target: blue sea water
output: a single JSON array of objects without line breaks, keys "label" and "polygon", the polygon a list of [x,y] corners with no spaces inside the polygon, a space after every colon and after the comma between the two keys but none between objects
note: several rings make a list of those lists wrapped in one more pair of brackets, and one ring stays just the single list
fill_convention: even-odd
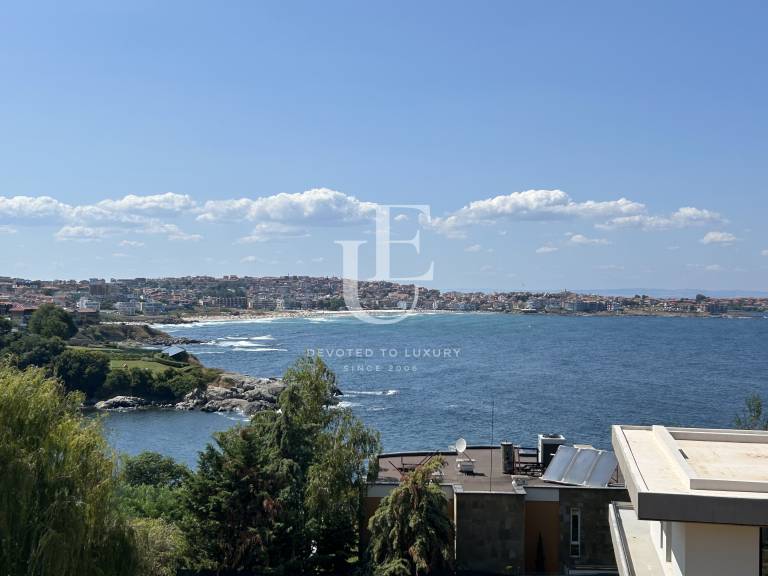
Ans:
[{"label": "blue sea water", "polygon": [[[371,325],[346,316],[271,319],[161,326],[169,333],[205,341],[187,348],[206,365],[258,376],[279,376],[299,356],[310,350],[322,356],[337,373],[344,403],[369,425],[379,430],[386,451],[445,448],[460,436],[475,444],[507,440],[534,446],[537,432],[562,432],[570,441],[609,448],[611,424],[620,423],[715,427],[730,427],[749,393],[768,395],[768,320],[761,318],[615,317],[479,314],[418,314],[393,325]],[[210,440],[212,433],[246,420],[240,416],[157,410],[109,414],[104,421],[110,441],[120,452],[135,453],[145,449],[160,451],[194,466],[196,455]]]}]

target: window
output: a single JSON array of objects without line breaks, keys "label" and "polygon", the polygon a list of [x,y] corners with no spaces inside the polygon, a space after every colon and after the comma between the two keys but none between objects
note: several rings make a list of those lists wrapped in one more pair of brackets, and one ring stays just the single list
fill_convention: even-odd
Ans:
[{"label": "window", "polygon": [[577,508],[572,508],[570,514],[570,556],[576,558],[580,557],[580,550],[581,534],[580,530],[581,526],[581,511]]}]

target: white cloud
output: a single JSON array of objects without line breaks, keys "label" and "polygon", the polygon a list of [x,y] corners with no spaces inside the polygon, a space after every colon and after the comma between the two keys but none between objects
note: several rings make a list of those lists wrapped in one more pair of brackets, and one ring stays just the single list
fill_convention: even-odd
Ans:
[{"label": "white cloud", "polygon": [[603,238],[590,238],[581,234],[572,234],[568,241],[570,244],[579,245],[607,245],[611,243],[608,240]]},{"label": "white cloud", "polygon": [[133,213],[137,212],[148,213],[155,217],[170,214],[177,214],[194,210],[197,204],[190,196],[168,192],[163,194],[141,196],[137,195],[129,195],[117,200],[108,199],[99,202],[92,207],[83,207],[83,209],[92,208],[102,210],[107,214],[122,213]]},{"label": "white cloud", "polygon": [[125,247],[132,247],[137,248],[142,247],[146,244],[144,242],[132,240],[122,240],[119,244],[120,246]]},{"label": "white cloud", "polygon": [[71,212],[72,207],[53,198],[46,196],[31,197],[29,196],[20,196],[8,197],[0,196],[0,219],[14,219],[14,221],[27,220],[39,220],[50,219],[59,220],[66,217]]},{"label": "white cloud", "polygon": [[766,250],[762,250],[761,255],[765,257],[768,257],[768,249],[764,249]]},{"label": "white cloud", "polygon": [[75,226],[64,226],[56,232],[55,237],[58,241],[75,241],[86,242],[99,241],[108,236],[111,232],[109,229],[101,227]]},{"label": "white cloud", "polygon": [[311,261],[315,263],[321,263],[325,261],[325,258],[323,257],[315,257],[317,258],[312,258]]},{"label": "white cloud", "polygon": [[250,235],[241,238],[236,242],[241,243],[247,243],[264,242],[308,237],[309,235],[305,229],[297,226],[284,224],[275,222],[259,223],[253,229]]},{"label": "white cloud", "polygon": [[0,235],[12,235],[17,233],[18,231],[15,227],[8,225],[0,225]]},{"label": "white cloud", "polygon": [[251,255],[250,255],[242,258],[241,258],[240,262],[243,263],[253,263],[258,262],[261,260],[255,256]]},{"label": "white cloud", "polygon": [[362,202],[353,196],[325,188],[318,188],[299,193],[282,193],[271,196],[252,199],[246,198],[210,201],[205,203],[197,220],[204,221],[235,221],[272,222],[321,225],[329,226],[361,222],[374,216],[376,204],[368,202]]},{"label": "white cloud", "polygon": [[394,217],[394,221],[399,222],[408,221],[409,219],[409,217],[405,214],[398,214],[398,215]]},{"label": "white cloud", "polygon": [[704,237],[699,240],[703,244],[719,244],[728,245],[738,240],[735,235],[727,232],[717,231],[713,231],[706,233]]},{"label": "white cloud", "polygon": [[664,230],[689,227],[715,223],[721,223],[725,221],[719,213],[708,210],[691,207],[681,207],[675,212],[667,216],[638,214],[613,218],[606,222],[595,225],[599,228],[610,230],[620,228],[639,228],[646,231],[655,230]]},{"label": "white cloud", "polygon": [[474,245],[467,246],[464,250],[464,252],[471,253],[476,253],[481,251],[483,247],[479,244],[472,244]]},{"label": "white cloud", "polygon": [[646,209],[644,205],[624,198],[608,201],[594,201],[576,202],[566,193],[560,190],[528,190],[472,202],[457,211],[442,218],[433,218],[431,225],[438,231],[449,236],[462,236],[462,228],[475,224],[490,224],[502,221],[544,221],[574,218],[608,218],[641,213]]},{"label": "white cloud", "polygon": [[536,249],[535,253],[543,254],[550,253],[558,251],[558,248],[549,244],[546,244]]}]

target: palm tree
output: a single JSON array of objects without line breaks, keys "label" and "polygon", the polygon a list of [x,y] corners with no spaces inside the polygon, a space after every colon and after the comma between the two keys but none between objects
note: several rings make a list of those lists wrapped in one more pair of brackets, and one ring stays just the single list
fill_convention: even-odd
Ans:
[{"label": "palm tree", "polygon": [[370,540],[370,556],[375,576],[416,576],[445,573],[451,571],[453,551],[453,524],[448,514],[447,500],[440,487],[432,481],[432,474],[443,466],[444,460],[436,457],[405,476],[399,486],[383,499],[369,522]]}]

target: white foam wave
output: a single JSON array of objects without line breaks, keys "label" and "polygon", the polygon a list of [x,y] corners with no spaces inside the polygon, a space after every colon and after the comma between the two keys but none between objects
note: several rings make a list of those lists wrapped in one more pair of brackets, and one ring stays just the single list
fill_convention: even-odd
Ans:
[{"label": "white foam wave", "polygon": [[356,396],[365,396],[369,395],[374,396],[390,396],[395,395],[399,393],[399,391],[395,389],[388,390],[379,390],[375,391],[361,390],[353,390],[343,391],[343,395]]},{"label": "white foam wave", "polygon": [[286,352],[289,350],[282,348],[273,348],[259,347],[257,348],[234,348],[234,351],[239,352],[273,352],[271,351],[278,352]]},{"label": "white foam wave", "polygon": [[346,401],[340,401],[337,406],[340,408],[348,408],[358,406],[360,406],[360,404]]}]

